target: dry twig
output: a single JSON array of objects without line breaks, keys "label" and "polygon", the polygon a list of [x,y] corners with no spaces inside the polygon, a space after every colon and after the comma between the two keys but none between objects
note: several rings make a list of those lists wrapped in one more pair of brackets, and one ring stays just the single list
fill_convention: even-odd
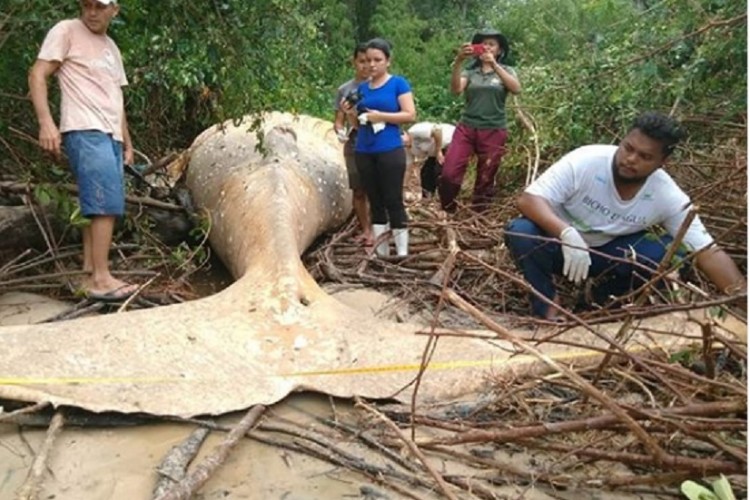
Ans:
[{"label": "dry twig", "polygon": [[62,412],[58,410],[55,414],[50,424],[44,441],[32,464],[28,475],[24,483],[18,491],[16,500],[33,500],[37,499],[39,494],[48,456],[57,435],[63,426],[64,420]]},{"label": "dry twig", "polygon": [[190,498],[201,488],[216,469],[223,464],[230,452],[244,435],[253,427],[266,409],[263,405],[253,406],[232,430],[221,444],[215,448],[211,454],[205,458],[203,462],[197,466],[195,470],[186,477],[155,500],[186,500]]}]

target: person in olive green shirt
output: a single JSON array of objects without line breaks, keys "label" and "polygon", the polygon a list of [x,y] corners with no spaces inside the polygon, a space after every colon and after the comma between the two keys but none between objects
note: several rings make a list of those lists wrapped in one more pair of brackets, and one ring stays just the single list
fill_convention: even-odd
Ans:
[{"label": "person in olive green shirt", "polygon": [[[522,89],[514,70],[505,64],[510,49],[508,39],[495,29],[477,32],[473,37],[471,44],[466,43],[460,46],[452,67],[451,86],[452,93],[465,95],[465,104],[462,116],[456,128],[451,145],[446,155],[439,187],[439,193],[442,208],[450,213],[456,210],[456,199],[470,160],[475,154],[477,158],[477,170],[472,199],[472,208],[479,212],[488,208],[495,193],[495,177],[504,153],[507,136],[505,103],[508,93],[518,94]],[[473,56],[475,61],[463,70],[464,60]],[[475,45],[484,51],[480,53],[475,50]]]}]

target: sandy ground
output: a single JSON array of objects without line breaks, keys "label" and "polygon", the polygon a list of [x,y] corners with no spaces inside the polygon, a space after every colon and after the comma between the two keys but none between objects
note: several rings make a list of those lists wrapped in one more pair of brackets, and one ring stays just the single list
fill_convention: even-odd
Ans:
[{"label": "sandy ground", "polygon": [[[41,498],[70,499],[149,499],[157,478],[156,467],[169,449],[183,441],[193,429],[188,425],[158,424],[126,428],[92,429],[64,429],[55,444],[49,459],[50,473],[45,482]],[[201,490],[201,498],[210,499],[299,499],[358,498],[361,487],[384,491],[356,474],[338,470],[328,463],[245,439],[234,450],[227,461]],[[0,426],[0,498],[11,498],[25,478],[34,455],[44,439],[45,430],[19,430],[13,426]],[[299,395],[291,398],[273,408],[274,415],[288,417],[299,421],[302,415],[309,419],[308,412],[329,412],[327,398],[317,395]],[[203,445],[198,461],[224,437],[224,433],[212,433]],[[235,415],[222,419],[229,423],[237,419]]]},{"label": "sandy ground", "polygon": [[[71,500],[112,500],[149,499],[157,480],[157,466],[168,451],[186,439],[195,427],[183,424],[158,423],[128,427],[88,428],[64,427],[55,442],[49,456],[40,499]],[[393,499],[404,497],[358,473],[305,455],[246,439],[241,441],[225,462],[195,497],[203,499],[268,499],[301,500],[358,498]],[[12,499],[26,478],[31,464],[45,437],[46,428],[0,424],[0,499]],[[288,420],[325,433],[325,426],[316,421],[315,416],[357,424],[362,411],[355,411],[350,401],[334,400],[322,394],[301,393],[292,396],[268,409],[267,422]],[[71,306],[30,295],[14,294],[0,297],[0,324],[32,323],[60,313]],[[524,486],[495,488],[498,498],[525,498],[530,500],[558,498],[582,499],[587,498],[647,498],[642,496],[583,491],[554,493]],[[339,299],[366,312],[394,317],[399,316],[399,309],[377,292],[359,289],[333,291]],[[383,456],[371,451],[354,439],[334,443],[371,464],[385,465]],[[506,454],[501,450],[493,450],[494,458],[510,461],[521,467],[527,467],[539,459],[522,453]],[[211,432],[194,464],[198,462],[224,438],[223,433]],[[469,474],[460,464],[435,458],[432,464],[438,470]],[[413,489],[418,498],[440,498],[424,489]],[[217,420],[230,425],[239,419],[241,415],[227,415]],[[282,436],[287,442],[293,438]]]},{"label": "sandy ground", "polygon": [[[39,498],[60,500],[95,499],[149,499],[157,478],[156,467],[171,447],[179,444],[191,433],[192,427],[183,425],[160,424],[123,428],[65,428],[56,441],[48,461],[49,472]],[[401,496],[359,474],[314,458],[250,440],[242,440],[224,464],[200,491],[198,499],[263,499],[298,500],[358,498],[402,498]],[[45,434],[45,429],[32,429],[0,424],[0,499],[10,499],[24,481],[36,451],[40,448]],[[315,427],[310,414],[331,417],[333,409],[327,397],[316,394],[299,394],[291,397],[270,409],[270,420],[280,417]],[[497,489],[500,498],[555,499],[541,491],[519,487],[505,487]],[[351,441],[337,444],[372,464],[384,465],[384,458]],[[203,445],[196,461],[200,461],[225,435],[221,433],[212,433]],[[337,417],[343,420],[353,419],[353,411],[349,402],[335,401]],[[456,469],[455,464],[434,460],[432,465],[439,470]],[[422,490],[418,494],[418,498],[441,498]],[[220,419],[230,424],[238,419],[238,414]],[[530,457],[517,455],[517,462],[526,462]]]}]

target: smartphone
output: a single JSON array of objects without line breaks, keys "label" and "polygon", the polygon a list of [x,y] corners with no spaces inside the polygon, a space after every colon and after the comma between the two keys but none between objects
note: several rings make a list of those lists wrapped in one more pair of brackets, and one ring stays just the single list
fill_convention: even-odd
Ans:
[{"label": "smartphone", "polygon": [[481,44],[473,44],[471,45],[473,54],[477,55],[481,55],[485,52],[485,48],[483,44],[479,43]]}]

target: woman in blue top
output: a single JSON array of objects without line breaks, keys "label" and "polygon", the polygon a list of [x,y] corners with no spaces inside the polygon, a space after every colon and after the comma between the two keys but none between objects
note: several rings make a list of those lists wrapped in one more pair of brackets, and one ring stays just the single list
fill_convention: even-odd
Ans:
[{"label": "woman in blue top", "polygon": [[[386,232],[392,230],[398,256],[408,256],[408,241],[407,216],[403,201],[402,189],[406,165],[406,158],[401,137],[400,124],[414,122],[416,117],[415,105],[410,85],[404,77],[389,74],[391,48],[388,42],[377,37],[366,44],[366,52],[370,73],[369,80],[359,85],[361,98],[355,107],[343,102],[342,107],[350,113],[356,113],[360,124],[355,147],[355,162],[370,203],[370,211],[373,228],[373,235],[376,239]],[[389,254],[389,245],[386,241],[376,246],[376,255],[385,256]]]}]

